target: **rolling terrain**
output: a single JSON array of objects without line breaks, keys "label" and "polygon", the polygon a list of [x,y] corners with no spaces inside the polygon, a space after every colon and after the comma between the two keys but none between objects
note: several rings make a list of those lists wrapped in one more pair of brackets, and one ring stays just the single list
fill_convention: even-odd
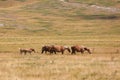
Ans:
[{"label": "rolling terrain", "polygon": [[[57,0],[51,0],[53,1],[45,0],[41,0],[39,1],[35,1],[32,3],[27,3],[23,2],[25,4],[23,5],[18,7],[14,5],[15,6],[0,9],[0,26],[0,35],[3,36],[28,36],[32,35],[36,36],[43,35],[52,35],[50,36],[57,35],[80,35],[119,35],[119,30],[120,30],[119,26],[120,26],[119,22],[120,16],[119,11],[114,12],[110,12],[106,10],[97,9],[93,7],[94,8],[88,8],[89,6],[86,8],[86,6],[82,8],[80,4],[79,6],[77,2],[77,6],[74,6],[75,4],[71,2],[64,3],[64,2]],[[23,3],[21,2],[19,2],[19,3]],[[68,4],[71,3],[73,4]],[[79,7],[77,7],[78,5]],[[10,33],[12,34],[9,34]]]},{"label": "rolling terrain", "polygon": [[[120,35],[120,1],[118,0],[0,0],[0,66],[0,80],[120,80]],[[63,55],[60,53],[50,55],[49,53],[45,54],[41,54],[41,47],[44,45],[54,45],[52,44],[69,46],[75,45],[83,45],[89,47],[93,54],[88,54],[86,51],[84,54],[78,53],[76,55],[72,55],[66,51]],[[37,51],[35,53],[25,55],[21,55],[18,48],[33,48]]]}]

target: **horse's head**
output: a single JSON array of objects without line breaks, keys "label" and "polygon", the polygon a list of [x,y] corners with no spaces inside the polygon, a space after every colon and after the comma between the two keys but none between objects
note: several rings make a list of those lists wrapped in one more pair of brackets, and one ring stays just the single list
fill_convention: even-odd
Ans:
[{"label": "horse's head", "polygon": [[89,48],[85,47],[84,46],[84,50],[85,50],[90,54],[91,54],[91,50]]},{"label": "horse's head", "polygon": [[35,53],[36,52],[35,49],[31,48],[29,50],[33,51]]},{"label": "horse's head", "polygon": [[22,48],[17,48],[20,50],[22,50]]},{"label": "horse's head", "polygon": [[71,52],[70,48],[68,46],[64,46],[65,49],[69,51],[67,52]]}]

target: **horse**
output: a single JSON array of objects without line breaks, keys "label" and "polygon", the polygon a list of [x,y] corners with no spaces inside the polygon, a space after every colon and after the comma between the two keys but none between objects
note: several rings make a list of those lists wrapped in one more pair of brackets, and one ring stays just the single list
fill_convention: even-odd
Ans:
[{"label": "horse", "polygon": [[42,50],[41,54],[43,54],[45,51],[45,53],[50,52],[50,51],[52,47],[52,45],[46,45],[42,46],[42,47],[41,51]]},{"label": "horse", "polygon": [[76,52],[79,52],[84,53],[86,50],[90,55],[91,53],[90,49],[84,46],[74,45],[76,46],[71,46],[71,50],[72,50],[71,54],[76,54]]},{"label": "horse", "polygon": [[30,55],[33,51],[35,54],[35,49],[31,48],[27,49],[19,48],[21,55],[23,52],[26,56],[26,53],[30,53]]},{"label": "horse", "polygon": [[55,53],[56,55],[56,52],[62,52],[60,53],[64,54],[64,51],[67,50],[69,52],[71,52],[69,47],[67,46],[63,46],[53,45],[51,49],[50,48],[50,53]]}]

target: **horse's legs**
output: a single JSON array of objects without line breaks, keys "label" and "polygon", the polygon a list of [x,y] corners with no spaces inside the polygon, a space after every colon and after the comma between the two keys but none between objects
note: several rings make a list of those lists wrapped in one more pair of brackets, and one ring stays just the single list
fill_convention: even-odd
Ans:
[{"label": "horse's legs", "polygon": [[83,54],[85,52],[81,51],[79,51]]},{"label": "horse's legs", "polygon": [[54,53],[50,51],[50,54]]},{"label": "horse's legs", "polygon": [[76,51],[74,51],[74,54],[76,54]]},{"label": "horse's legs", "polygon": [[72,53],[70,54],[77,54],[74,52],[76,51],[72,49]]},{"label": "horse's legs", "polygon": [[26,51],[24,51],[24,55],[26,55]]},{"label": "horse's legs", "polygon": [[49,53],[52,54],[54,52],[51,50],[49,50]]},{"label": "horse's legs", "polygon": [[52,53],[56,54],[56,51],[51,49],[49,52],[51,53],[49,54],[54,54]]},{"label": "horse's legs", "polygon": [[44,50],[42,50],[41,54],[45,53],[44,52]]},{"label": "horse's legs", "polygon": [[22,54],[22,51],[20,51],[20,54]]},{"label": "horse's legs", "polygon": [[48,51],[45,51],[45,55],[47,52]]},{"label": "horse's legs", "polygon": [[70,53],[73,54],[73,51]]},{"label": "horse's legs", "polygon": [[71,54],[73,54],[73,49],[71,48],[72,50]]},{"label": "horse's legs", "polygon": [[84,49],[82,49],[79,51],[83,54],[84,53]]},{"label": "horse's legs", "polygon": [[79,51],[83,54],[85,52],[83,51]]},{"label": "horse's legs", "polygon": [[70,53],[73,54],[77,54],[75,52],[75,48],[73,47],[71,47],[72,52]]},{"label": "horse's legs", "polygon": [[55,55],[56,53],[56,51],[52,51],[54,52]]},{"label": "horse's legs", "polygon": [[32,51],[29,51],[29,53],[30,55]]},{"label": "horse's legs", "polygon": [[57,51],[53,50],[52,53],[56,54],[56,52]]},{"label": "horse's legs", "polygon": [[62,51],[62,54],[64,54],[64,51]]},{"label": "horse's legs", "polygon": [[56,54],[56,52],[54,51],[50,51],[50,54],[54,54],[52,53]]},{"label": "horse's legs", "polygon": [[24,51],[20,50],[20,54],[24,53],[22,52]]}]

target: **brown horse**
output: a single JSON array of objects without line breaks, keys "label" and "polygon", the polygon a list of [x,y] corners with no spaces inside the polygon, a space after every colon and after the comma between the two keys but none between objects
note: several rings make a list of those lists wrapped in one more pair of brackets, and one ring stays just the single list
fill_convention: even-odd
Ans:
[{"label": "brown horse", "polygon": [[30,55],[33,51],[35,54],[35,49],[31,48],[27,49],[19,48],[21,55],[23,52],[26,56],[26,53],[30,53]]},{"label": "brown horse", "polygon": [[45,51],[45,53],[50,52],[50,51],[52,47],[52,45],[45,45],[43,46],[42,47],[42,53],[41,51],[42,55]]},{"label": "brown horse", "polygon": [[55,53],[56,55],[56,52],[62,52],[60,53],[64,54],[64,51],[67,50],[69,51],[67,52],[71,52],[69,47],[65,46],[61,46],[53,45],[51,49],[50,48],[50,53]]},{"label": "brown horse", "polygon": [[90,49],[86,48],[88,47],[76,45],[75,46],[71,46],[72,53],[70,54],[76,54],[76,52],[79,52],[84,53],[84,51],[87,51],[90,55],[91,53]]}]

